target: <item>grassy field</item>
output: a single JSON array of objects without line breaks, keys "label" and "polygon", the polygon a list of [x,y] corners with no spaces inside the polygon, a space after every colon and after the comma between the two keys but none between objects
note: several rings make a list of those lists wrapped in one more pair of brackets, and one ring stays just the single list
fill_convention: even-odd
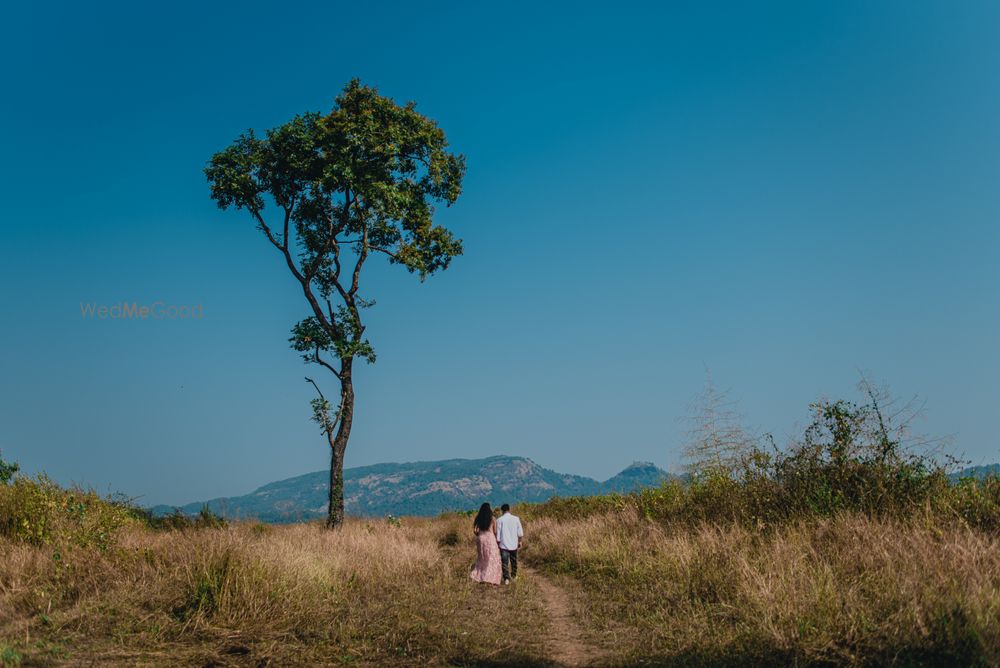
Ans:
[{"label": "grassy field", "polygon": [[997,482],[947,488],[948,501],[885,514],[843,510],[764,522],[761,517],[778,517],[761,502],[748,504],[731,482],[677,483],[631,496],[562,500],[520,508],[528,534],[521,560],[527,568],[515,586],[498,588],[472,584],[467,575],[475,553],[469,517],[454,515],[434,519],[354,520],[335,533],[314,524],[275,526],[251,523],[224,524],[213,519],[155,522],[129,506],[24,477],[0,486],[0,665],[177,665],[202,666],[326,665],[613,666],[648,665],[1000,665],[1000,533],[996,531]]},{"label": "grassy field", "polygon": [[626,511],[576,520],[538,519],[528,525],[537,539],[530,553],[531,563],[570,584],[578,593],[576,611],[581,623],[609,653],[609,664],[700,665],[1000,665],[1000,539],[965,527],[945,528],[849,515],[757,531],[736,524],[670,528],[641,518],[637,513]]},{"label": "grassy field", "polygon": [[318,524],[275,527],[256,524],[157,531],[139,526],[125,527],[108,547],[38,546],[0,538],[0,656],[5,665],[97,664],[102,665],[312,665],[323,664],[412,665],[441,664],[490,665],[501,661],[545,665],[538,631],[547,624],[530,581],[505,589],[474,585],[467,575],[475,551],[468,537],[457,541],[458,519],[434,521],[407,520],[402,523],[351,521],[341,532],[329,532]]}]

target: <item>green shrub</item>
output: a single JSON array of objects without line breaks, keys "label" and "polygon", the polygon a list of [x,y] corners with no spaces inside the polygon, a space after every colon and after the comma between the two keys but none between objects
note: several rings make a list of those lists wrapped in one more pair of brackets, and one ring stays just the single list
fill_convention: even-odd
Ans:
[{"label": "green shrub", "polygon": [[458,531],[452,527],[446,531],[440,538],[438,542],[440,547],[453,547],[459,545],[460,541],[460,537]]},{"label": "green shrub", "polygon": [[0,484],[8,484],[19,470],[19,464],[12,462],[6,462],[0,456]]},{"label": "green shrub", "polygon": [[948,494],[934,499],[933,507],[940,512],[956,516],[971,526],[1000,533],[1000,477],[994,476],[981,479],[963,479],[949,489]]},{"label": "green shrub", "polygon": [[179,508],[174,508],[172,514],[157,516],[147,509],[131,508],[135,517],[148,527],[155,530],[174,531],[182,531],[190,529],[215,528],[221,528],[227,526],[227,520],[213,511],[205,503],[197,515],[189,515]]},{"label": "green shrub", "polygon": [[883,417],[877,394],[869,390],[869,401],[861,405],[844,401],[824,401],[811,405],[813,419],[801,438],[784,451],[753,446],[735,471],[720,467],[696,471],[688,481],[672,480],[655,489],[646,489],[627,495],[578,498],[557,498],[523,509],[526,517],[547,517],[564,520],[631,509],[644,518],[662,523],[737,523],[750,527],[768,527],[801,519],[859,513],[867,516],[907,517],[930,511],[940,517],[957,518],[974,527],[995,531],[1000,530],[1000,478],[971,479],[952,484],[946,467],[927,455],[907,450],[902,443],[902,430],[891,426]]},{"label": "green shrub", "polygon": [[107,548],[119,529],[136,521],[133,509],[121,503],[103,499],[96,492],[79,489],[64,489],[43,475],[36,478],[16,477],[11,482],[0,487],[0,535],[35,545],[68,544],[83,547]]},{"label": "green shrub", "polygon": [[22,662],[22,656],[12,647],[0,644],[0,666],[20,666]]}]

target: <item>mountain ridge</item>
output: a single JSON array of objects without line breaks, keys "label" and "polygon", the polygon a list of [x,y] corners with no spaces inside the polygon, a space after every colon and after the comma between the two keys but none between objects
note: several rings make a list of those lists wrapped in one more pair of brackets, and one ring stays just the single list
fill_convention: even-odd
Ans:
[{"label": "mountain ridge", "polygon": [[[540,502],[555,496],[587,496],[617,492],[624,493],[644,487],[656,486],[673,476],[650,462],[635,462],[603,482],[588,477],[562,473],[542,467],[528,457],[497,455],[479,459],[460,458],[399,463],[383,463],[345,469],[345,505],[348,516],[416,515],[431,516],[442,512],[473,509],[483,502],[508,503]],[[158,505],[149,509],[154,515],[163,516],[179,510],[185,514],[195,514],[206,506],[213,512],[229,519],[252,519],[272,523],[285,523],[326,517],[329,471],[316,471],[265,484],[245,495],[210,499],[178,506]]]}]

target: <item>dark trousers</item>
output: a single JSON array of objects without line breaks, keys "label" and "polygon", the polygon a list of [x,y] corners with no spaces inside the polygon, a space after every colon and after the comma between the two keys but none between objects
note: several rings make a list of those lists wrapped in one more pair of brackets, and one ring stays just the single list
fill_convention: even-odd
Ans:
[{"label": "dark trousers", "polygon": [[501,549],[501,555],[503,579],[508,580],[506,579],[516,578],[517,574],[517,564],[518,566],[517,556],[518,550],[511,550]]}]

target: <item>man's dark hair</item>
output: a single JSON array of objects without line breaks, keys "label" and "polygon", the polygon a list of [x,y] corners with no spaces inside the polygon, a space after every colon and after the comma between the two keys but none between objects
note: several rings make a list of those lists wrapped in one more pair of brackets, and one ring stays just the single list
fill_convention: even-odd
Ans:
[{"label": "man's dark hair", "polygon": [[505,513],[510,511],[510,508],[509,504],[505,503],[501,505],[501,511]]}]

